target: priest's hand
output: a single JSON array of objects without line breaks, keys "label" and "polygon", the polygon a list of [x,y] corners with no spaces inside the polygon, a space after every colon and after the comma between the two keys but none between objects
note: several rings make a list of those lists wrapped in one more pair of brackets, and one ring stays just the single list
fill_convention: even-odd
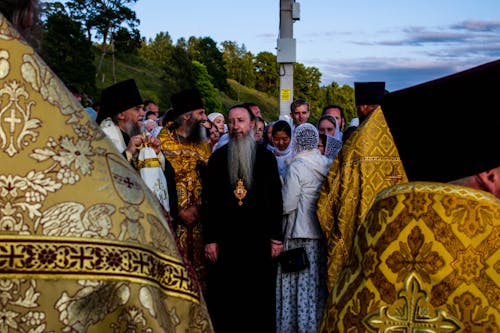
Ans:
[{"label": "priest's hand", "polygon": [[193,225],[199,218],[198,210],[195,204],[187,208],[183,208],[179,210],[179,215],[178,213],[179,218],[186,224],[189,225]]},{"label": "priest's hand", "polygon": [[140,134],[131,137],[127,147],[126,150],[127,159],[130,155],[130,157],[135,157],[139,150],[138,148],[143,144],[143,138],[142,134]]},{"label": "priest's hand", "polygon": [[216,262],[218,257],[218,247],[217,243],[211,243],[206,245],[205,246],[205,255],[208,260],[212,262]]},{"label": "priest's hand", "polygon": [[273,258],[279,256],[284,249],[283,243],[281,241],[275,240],[271,240],[271,253]]}]

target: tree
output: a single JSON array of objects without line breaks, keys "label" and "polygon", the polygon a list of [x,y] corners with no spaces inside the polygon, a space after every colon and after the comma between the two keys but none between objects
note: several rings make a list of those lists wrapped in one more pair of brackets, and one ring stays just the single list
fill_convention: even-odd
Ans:
[{"label": "tree", "polygon": [[115,50],[117,52],[127,54],[138,54],[138,50],[141,46],[141,38],[140,33],[138,29],[134,29],[130,32],[126,27],[120,27],[117,31],[113,33],[113,38]]},{"label": "tree", "polygon": [[107,52],[110,38],[113,32],[117,30],[122,24],[126,24],[133,30],[140,22],[137,18],[135,12],[129,8],[130,4],[137,2],[137,0],[71,0],[67,2],[72,18],[81,23],[86,28],[89,38],[92,31],[96,31],[96,36],[102,38],[101,49],[101,55],[97,69],[97,74],[99,74],[102,66],[102,62]]},{"label": "tree", "polygon": [[149,39],[149,42],[142,41],[139,51],[140,56],[148,60],[159,64],[163,64],[171,58],[174,51],[174,46],[171,38],[168,32],[161,32],[155,35],[154,40]]},{"label": "tree", "polygon": [[221,103],[218,98],[218,94],[217,90],[212,83],[212,77],[209,75],[205,65],[193,59],[192,63],[195,77],[195,87],[199,90],[203,100],[203,103],[208,113],[215,112],[223,112],[223,108]]},{"label": "tree", "polygon": [[309,109],[311,113],[311,122],[318,120],[321,112],[322,102],[320,99],[320,86],[321,72],[315,67],[307,67],[300,63],[294,63],[294,98],[303,98],[307,100],[310,106]]},{"label": "tree", "polygon": [[191,59],[196,60],[204,64],[208,72],[213,79],[214,86],[220,90],[225,92],[229,91],[229,86],[227,82],[228,74],[225,65],[222,52],[218,49],[215,41],[209,37],[198,38],[190,37],[188,43],[188,51]]},{"label": "tree", "polygon": [[278,96],[279,84],[279,71],[278,66],[277,59],[275,55],[269,52],[260,52],[257,56],[255,60],[255,66],[256,78],[255,89],[261,91],[266,92],[272,96]]},{"label": "tree", "polygon": [[61,10],[47,16],[44,26],[45,31],[43,36],[42,53],[43,58],[65,84],[70,84],[89,94],[96,94],[94,56],[91,43],[87,39],[81,25],[73,20]]}]

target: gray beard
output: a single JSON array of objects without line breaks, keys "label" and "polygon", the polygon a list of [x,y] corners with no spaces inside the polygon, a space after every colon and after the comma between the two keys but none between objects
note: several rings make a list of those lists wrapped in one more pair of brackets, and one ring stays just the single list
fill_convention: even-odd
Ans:
[{"label": "gray beard", "polygon": [[125,123],[124,126],[124,132],[129,135],[129,137],[135,136],[136,135],[141,134],[141,130],[140,126],[136,123],[131,124],[129,123]]},{"label": "gray beard", "polygon": [[253,176],[253,170],[255,159],[257,144],[252,135],[248,135],[241,139],[231,138],[228,144],[228,166],[230,182],[233,187],[237,185],[238,179],[243,179],[245,185],[249,190],[252,186]]}]

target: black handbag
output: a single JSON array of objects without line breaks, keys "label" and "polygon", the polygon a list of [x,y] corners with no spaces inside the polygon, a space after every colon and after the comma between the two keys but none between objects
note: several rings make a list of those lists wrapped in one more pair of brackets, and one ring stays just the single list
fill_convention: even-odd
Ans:
[{"label": "black handbag", "polygon": [[303,270],[309,267],[309,262],[305,248],[299,247],[282,252],[279,257],[279,262],[281,266],[281,270],[285,273],[296,272]]}]

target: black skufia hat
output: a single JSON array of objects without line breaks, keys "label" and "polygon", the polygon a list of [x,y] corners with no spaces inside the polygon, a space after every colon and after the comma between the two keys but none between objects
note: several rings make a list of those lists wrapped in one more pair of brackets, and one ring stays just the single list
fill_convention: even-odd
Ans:
[{"label": "black skufia hat", "polygon": [[99,123],[107,117],[111,117],[133,107],[144,104],[135,81],[134,79],[129,79],[117,83],[104,89],[101,93],[101,107],[95,122]]},{"label": "black skufia hat", "polygon": [[385,82],[354,82],[355,98],[355,105],[376,105],[380,104],[380,98],[386,93],[385,86]]},{"label": "black skufia hat", "polygon": [[382,98],[381,107],[391,132],[410,181],[424,181],[447,182],[476,174],[500,166],[500,59],[448,76],[388,94]]},{"label": "black skufia hat", "polygon": [[184,113],[199,109],[204,109],[203,102],[199,90],[195,89],[186,89],[172,95],[170,99],[172,109],[169,110],[167,114],[168,120],[173,120]]}]

